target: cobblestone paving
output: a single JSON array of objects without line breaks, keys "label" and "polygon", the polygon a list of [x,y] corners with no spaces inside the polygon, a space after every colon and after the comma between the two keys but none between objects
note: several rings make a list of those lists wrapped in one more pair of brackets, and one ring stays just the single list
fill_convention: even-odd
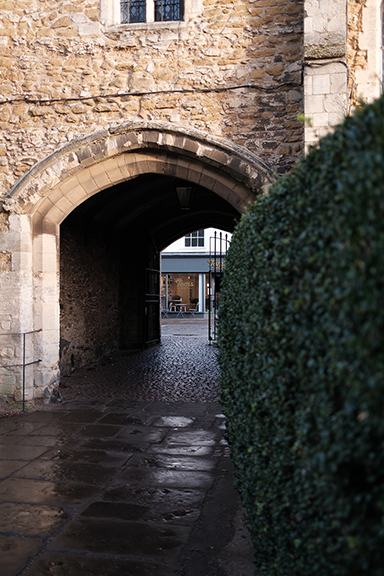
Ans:
[{"label": "cobblestone paving", "polygon": [[[98,366],[91,370],[81,370],[62,380],[61,392],[64,400],[83,397],[122,398],[134,400],[156,400],[194,402],[214,402],[219,400],[220,390],[218,384],[220,376],[216,358],[218,348],[209,344],[206,336],[189,336],[164,334],[160,345],[143,351],[122,353],[113,357],[103,366]],[[192,326],[177,324],[173,327],[168,324],[167,328],[176,332],[196,331]]]}]

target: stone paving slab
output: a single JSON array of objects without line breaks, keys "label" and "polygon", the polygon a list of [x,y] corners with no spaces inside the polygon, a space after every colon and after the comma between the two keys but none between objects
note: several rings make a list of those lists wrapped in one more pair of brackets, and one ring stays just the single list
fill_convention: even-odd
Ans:
[{"label": "stone paving slab", "polygon": [[40,538],[21,538],[17,536],[0,534],[1,568],[1,576],[15,576],[23,569],[29,558],[39,553],[44,546],[44,541]]},{"label": "stone paving slab", "polygon": [[[229,461],[226,446],[221,444],[223,419],[218,403],[148,402],[118,402],[106,399],[102,402],[84,399],[77,408],[71,402],[44,407],[45,411],[0,420],[0,536],[3,543],[1,558],[6,557],[0,568],[1,576],[54,574],[60,576],[96,573],[119,574],[171,576],[180,572],[180,562],[209,492],[213,488],[221,460]],[[8,443],[13,437],[18,443]]]},{"label": "stone paving slab", "polygon": [[148,523],[124,521],[100,518],[80,518],[72,521],[57,538],[49,544],[49,550],[67,550],[97,554],[104,554],[121,556],[127,558],[132,557],[146,559],[171,560],[180,555],[181,549],[187,542],[191,527],[177,526],[148,525]]},{"label": "stone paving slab", "polygon": [[120,558],[80,556],[78,554],[64,553],[54,553],[46,553],[43,557],[38,559],[28,572],[28,576],[99,576],[103,575],[114,576],[173,576],[176,574],[175,567],[169,565],[151,561],[147,561],[125,560]]},{"label": "stone paving slab", "polygon": [[0,504],[0,508],[1,528],[2,532],[16,532],[24,536],[39,536],[43,537],[48,536],[60,529],[63,524],[67,522],[69,517],[61,508],[57,507],[44,505],[36,506],[32,504],[5,502]]},{"label": "stone paving slab", "polygon": [[181,488],[157,487],[148,487],[130,486],[125,484],[123,485],[111,485],[104,490],[100,495],[101,499],[108,502],[135,502],[142,505],[150,504],[152,508],[162,505],[169,507],[172,514],[176,510],[183,510],[184,512],[194,507],[201,507],[205,497],[205,492],[199,489]]},{"label": "stone paving slab", "polygon": [[[227,447],[222,439],[224,421],[218,399],[216,351],[201,338],[180,336],[175,339],[170,336],[163,346],[118,358],[115,364],[78,374],[66,379],[69,387],[63,390],[63,403],[42,406],[40,411],[0,419],[0,576],[121,576],[253,576],[252,547],[241,523],[239,500],[233,486],[234,480]],[[236,554],[238,549],[244,557],[241,562]]]},{"label": "stone paving slab", "polygon": [[183,506],[178,505],[171,507],[170,502],[166,500],[165,502],[161,502],[156,506],[151,505],[147,502],[143,505],[131,502],[111,502],[99,501],[91,503],[81,514],[81,516],[87,516],[99,518],[113,518],[122,520],[148,522],[158,524],[170,524],[174,526],[186,524],[189,525],[197,519],[200,513],[200,507],[196,506],[186,507],[185,501],[182,501]]}]

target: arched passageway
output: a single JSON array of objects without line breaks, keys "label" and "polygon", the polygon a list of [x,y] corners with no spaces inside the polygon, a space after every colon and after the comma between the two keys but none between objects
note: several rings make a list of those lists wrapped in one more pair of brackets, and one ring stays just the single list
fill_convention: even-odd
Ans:
[{"label": "arched passageway", "polygon": [[[55,386],[59,376],[60,304],[62,325],[61,339],[62,369],[66,372],[91,362],[117,348],[134,348],[159,340],[159,297],[157,287],[160,250],[180,236],[196,229],[211,226],[231,231],[237,218],[274,175],[269,168],[245,150],[228,142],[194,131],[183,132],[169,125],[150,126],[144,123],[109,130],[70,145],[37,165],[12,189],[11,198],[16,206],[15,214],[22,237],[20,243],[32,250],[32,275],[25,269],[18,270],[33,297],[29,303],[22,302],[23,312],[28,324],[42,329],[35,353],[43,360],[36,374],[34,396]],[[183,210],[175,189],[191,188],[191,204],[189,210]]]},{"label": "arched passageway", "polygon": [[[159,288],[160,250],[176,237],[199,228],[214,225],[231,231],[240,213],[221,197],[199,185],[190,186],[189,182],[173,176],[144,174],[129,181],[121,183],[98,193],[77,207],[60,225],[60,365],[62,373],[66,375],[75,369],[98,360],[119,348],[138,348],[160,340]],[[181,209],[176,190],[187,187],[191,190],[191,203],[189,210]]]}]

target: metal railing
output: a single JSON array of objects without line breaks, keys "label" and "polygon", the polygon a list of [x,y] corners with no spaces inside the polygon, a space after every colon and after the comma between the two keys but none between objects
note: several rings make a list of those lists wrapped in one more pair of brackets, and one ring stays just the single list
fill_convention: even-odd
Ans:
[{"label": "metal railing", "polygon": [[8,333],[0,333],[0,337],[3,336],[22,336],[22,354],[23,360],[21,364],[14,364],[8,365],[1,364],[0,368],[7,368],[22,367],[22,382],[23,404],[23,411],[25,411],[25,394],[26,372],[26,367],[31,365],[36,364],[42,361],[41,359],[32,361],[30,362],[26,362],[26,335],[38,333],[42,331],[42,329],[24,332]]},{"label": "metal railing", "polygon": [[227,233],[224,238],[221,231],[218,236],[216,230],[214,236],[209,239],[210,252],[209,262],[208,293],[209,297],[208,306],[208,338],[209,344],[216,341],[217,333],[217,324],[221,285],[225,263],[225,259],[230,243]]}]

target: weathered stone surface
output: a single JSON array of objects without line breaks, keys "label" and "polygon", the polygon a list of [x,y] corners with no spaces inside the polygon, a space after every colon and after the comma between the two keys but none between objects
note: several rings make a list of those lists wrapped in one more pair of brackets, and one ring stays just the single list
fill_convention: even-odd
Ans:
[{"label": "weathered stone surface", "polygon": [[337,32],[329,33],[325,34],[312,34],[307,36],[305,43],[305,54],[306,58],[315,60],[320,59],[342,58],[346,56],[346,41],[345,34]]},{"label": "weathered stone surface", "polygon": [[[6,144],[9,163],[6,168],[9,179],[0,183],[0,196],[8,191],[10,185],[28,169],[29,156],[40,160],[71,139],[97,131],[111,122],[120,123],[128,119],[170,120],[184,126],[194,127],[245,146],[257,155],[265,129],[282,143],[284,137],[271,121],[261,126],[258,121],[267,107],[274,116],[287,110],[289,93],[271,93],[265,105],[263,93],[249,90],[240,105],[242,117],[237,102],[242,94],[238,91],[204,94],[194,90],[255,82],[270,87],[284,80],[284,75],[293,55],[294,61],[301,62],[302,48],[296,39],[302,37],[303,19],[302,2],[270,0],[241,1],[233,8],[207,3],[200,15],[181,23],[176,22],[103,28],[99,23],[99,10],[95,3],[87,2],[75,6],[59,0],[36,7],[29,5],[24,13],[24,0],[6,1],[2,2],[2,20],[0,34],[4,39],[0,61],[4,97],[12,101],[12,95],[20,95],[20,85],[29,99],[43,99],[40,103],[11,102],[0,106],[0,122],[7,124],[7,131],[0,136],[0,146]],[[78,95],[85,93],[91,97],[128,90],[143,94],[130,97],[128,102],[122,97],[96,102],[75,102]],[[287,170],[298,155],[280,156],[272,149],[265,160],[272,166],[282,165]],[[173,95],[171,90],[190,88],[192,93]],[[161,91],[155,95],[146,97],[148,91]],[[60,98],[61,102],[48,102]],[[245,116],[253,117],[250,123]]]},{"label": "weathered stone surface", "polygon": [[117,334],[117,327],[119,322],[118,293],[119,287],[117,262],[103,240],[92,238],[91,242],[87,243],[87,235],[78,230],[68,229],[62,225],[61,238],[61,291],[60,304],[61,326],[61,338],[60,363],[62,375],[69,375],[74,370],[84,366],[89,365],[106,357],[118,347]]},{"label": "weathered stone surface", "polygon": [[[119,337],[118,311],[119,273],[115,258],[119,242],[107,249],[102,227],[113,227],[108,210],[93,223],[99,235],[84,231],[66,236],[65,219],[88,199],[102,192],[125,184],[131,193],[134,181],[148,176],[185,180],[208,191],[240,213],[269,180],[289,171],[303,150],[304,138],[315,141],[347,108],[346,68],[340,62],[318,70],[305,64],[305,89],[314,127],[304,127],[296,118],[304,112],[302,78],[305,43],[309,59],[344,57],[347,34],[344,0],[323,0],[321,11],[317,0],[246,0],[218,2],[208,0],[186,3],[185,21],[117,25],[107,0],[69,3],[63,0],[31,4],[23,0],[0,0],[0,198],[3,207],[0,213],[0,264],[1,278],[0,315],[13,331],[42,325],[43,335],[33,358],[44,358],[35,375],[35,386],[40,396],[57,384],[60,318],[58,310],[60,274],[61,278],[62,369],[67,372],[101,358],[116,348],[120,337],[131,346],[135,330],[139,334],[143,324],[138,309],[144,310],[137,293],[144,272],[138,268],[125,280],[126,300],[119,310],[130,317]],[[348,65],[364,69],[367,55],[359,44],[363,3],[350,0]],[[132,206],[131,213],[122,216],[115,235],[132,233],[146,202]],[[167,224],[159,221],[146,230],[147,218],[142,217],[139,243]],[[12,389],[21,394],[14,374],[3,375],[2,392]],[[71,252],[77,252],[77,261],[72,260]],[[142,199],[151,187],[147,183]]]},{"label": "weathered stone surface", "polygon": [[10,252],[4,251],[0,251],[0,271],[5,272],[10,271],[11,269],[12,257]]}]

